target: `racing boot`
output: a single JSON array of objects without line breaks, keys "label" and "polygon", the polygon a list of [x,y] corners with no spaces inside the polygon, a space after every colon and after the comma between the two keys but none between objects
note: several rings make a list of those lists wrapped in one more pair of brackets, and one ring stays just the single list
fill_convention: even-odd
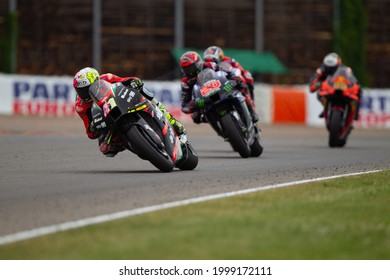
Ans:
[{"label": "racing boot", "polygon": [[256,112],[254,107],[254,103],[249,94],[248,93],[245,97],[245,99],[247,106],[252,118],[253,123],[257,123],[259,120],[258,114]]},{"label": "racing boot", "polygon": [[254,102],[254,88],[253,84],[249,83],[247,83],[248,85],[248,89],[250,93],[252,99]]},{"label": "racing boot", "polygon": [[354,120],[358,121],[360,118],[359,112],[360,110],[360,102],[358,102],[356,106],[356,112],[354,118]]},{"label": "racing boot", "polygon": [[118,143],[114,143],[108,144],[106,140],[105,139],[103,140],[99,139],[99,150],[107,157],[112,157],[116,156],[118,152],[124,151],[125,149],[123,146]]},{"label": "racing boot", "polygon": [[258,114],[257,114],[252,106],[248,106],[249,111],[251,115],[253,123],[257,123],[259,120]]},{"label": "racing boot", "polygon": [[165,108],[161,102],[158,102],[157,106],[158,106],[160,110],[164,113],[174,129],[177,135],[179,136],[183,134],[186,134],[187,132],[182,124],[169,113]]},{"label": "racing boot", "polygon": [[323,106],[323,110],[319,115],[318,117],[320,118],[324,118],[324,112],[327,105],[327,99],[323,97],[320,97],[317,93],[317,98],[319,101],[320,102],[321,102]]},{"label": "racing boot", "polygon": [[202,122],[201,118],[202,116],[200,112],[198,111],[196,111],[192,113],[191,116],[194,123],[199,124]]}]

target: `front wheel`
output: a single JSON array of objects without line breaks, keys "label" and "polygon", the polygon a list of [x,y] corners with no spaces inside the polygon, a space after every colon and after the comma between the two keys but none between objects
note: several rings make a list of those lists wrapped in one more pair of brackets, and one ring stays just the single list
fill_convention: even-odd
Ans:
[{"label": "front wheel", "polygon": [[251,150],[244,138],[244,137],[241,131],[236,122],[233,118],[231,114],[225,114],[221,119],[221,125],[227,136],[231,145],[232,145],[233,149],[239,153],[241,157],[246,158],[248,158],[251,154]]},{"label": "front wheel", "polygon": [[335,110],[331,112],[331,113],[329,125],[329,147],[337,147],[339,143],[339,134],[341,129],[342,117],[342,112],[337,110]]},{"label": "front wheel", "polygon": [[156,144],[152,142],[152,141],[138,126],[131,126],[131,128],[127,131],[126,135],[130,142],[135,152],[140,158],[145,159],[152,163],[155,167],[164,172],[169,172],[173,170],[174,164],[171,159],[167,158],[167,155],[162,154],[165,152],[159,149]]}]

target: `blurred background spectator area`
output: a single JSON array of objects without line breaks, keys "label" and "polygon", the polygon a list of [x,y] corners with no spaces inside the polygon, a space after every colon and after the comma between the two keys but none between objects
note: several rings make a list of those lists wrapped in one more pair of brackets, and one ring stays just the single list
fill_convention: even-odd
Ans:
[{"label": "blurred background spectator area", "polygon": [[[171,52],[175,45],[175,0],[134,0],[130,1],[114,0],[102,1],[101,52],[101,72],[111,72],[121,75],[136,75],[149,80],[169,80],[178,78],[180,74],[177,62],[173,57]],[[92,50],[93,0],[17,0],[16,18],[17,26],[16,73],[21,74],[56,75],[72,75],[79,69],[93,63]],[[334,1],[316,0],[263,0],[263,50],[273,52],[290,71],[284,75],[257,74],[255,80],[270,83],[293,84],[305,84],[321,62],[325,54],[332,51],[334,16]],[[190,48],[204,49],[211,45],[218,45],[223,48],[246,49],[255,50],[255,0],[206,0],[184,1],[184,38],[183,47]],[[367,11],[366,42],[365,58],[370,87],[389,87],[390,59],[390,0],[371,0],[363,2]],[[4,47],[8,28],[7,21],[7,12],[9,8],[9,0],[0,0],[0,38]],[[8,53],[1,51],[0,61],[3,65]]]}]

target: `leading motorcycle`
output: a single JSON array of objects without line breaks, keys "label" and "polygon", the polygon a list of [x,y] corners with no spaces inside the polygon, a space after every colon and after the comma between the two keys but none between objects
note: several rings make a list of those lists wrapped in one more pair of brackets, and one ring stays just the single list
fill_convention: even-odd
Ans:
[{"label": "leading motorcycle", "polygon": [[[234,87],[238,84],[235,80],[228,79],[228,73],[222,70],[216,71],[209,68],[205,68],[197,75],[197,82],[194,86],[193,90],[194,108],[199,110],[204,117],[216,132],[220,136],[229,142],[234,150],[239,153],[241,157],[245,158],[252,157],[257,157],[261,155],[263,151],[263,147],[260,138],[260,131],[254,123],[245,101],[245,98],[241,92]],[[225,65],[225,70],[229,67]]]},{"label": "leading motorcycle", "polygon": [[184,170],[192,170],[198,165],[198,158],[197,154],[185,135],[178,137],[169,121],[163,112],[152,102],[147,99],[136,89],[125,86],[121,83],[112,84],[102,80],[97,80],[90,87],[89,93],[94,102],[92,109],[92,114],[93,124],[98,131],[104,131],[107,136],[107,141],[109,145],[115,139],[119,139],[119,143],[125,148],[136,154],[140,158],[148,161],[161,171],[166,172],[172,171],[175,167]]},{"label": "leading motorcycle", "polygon": [[357,110],[359,99],[360,86],[355,76],[353,75],[348,67],[340,66],[333,75],[329,75],[325,81],[321,85],[319,91],[319,98],[324,107],[324,116],[326,127],[329,132],[329,142],[328,140],[329,147],[344,147],[353,127],[353,123]]}]

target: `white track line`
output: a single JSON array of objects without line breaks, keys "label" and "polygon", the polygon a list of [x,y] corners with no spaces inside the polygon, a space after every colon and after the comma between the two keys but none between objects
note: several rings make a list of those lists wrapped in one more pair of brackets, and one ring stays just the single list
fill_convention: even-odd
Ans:
[{"label": "white track line", "polygon": [[122,218],[148,213],[165,209],[191,204],[212,200],[256,192],[284,187],[325,180],[371,173],[379,172],[383,170],[372,170],[374,171],[369,171],[345,174],[311,179],[297,181],[278,184],[261,187],[252,188],[243,190],[218,194],[172,202],[146,207],[98,216],[88,218],[40,228],[19,232],[10,235],[0,236],[0,245],[6,244],[37,237],[81,227],[111,221]]}]

